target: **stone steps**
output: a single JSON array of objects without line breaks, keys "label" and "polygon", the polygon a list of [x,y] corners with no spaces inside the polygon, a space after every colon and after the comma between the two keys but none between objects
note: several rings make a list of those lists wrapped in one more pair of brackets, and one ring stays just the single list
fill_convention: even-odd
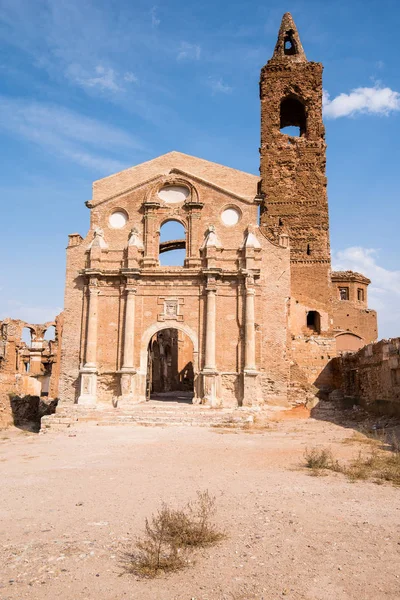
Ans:
[{"label": "stone steps", "polygon": [[170,426],[229,427],[241,427],[253,419],[254,411],[239,409],[214,409],[193,405],[185,405],[172,403],[168,406],[163,406],[162,402],[152,404],[148,403],[130,406],[112,408],[108,406],[84,407],[86,406],[68,405],[60,406],[56,413],[42,418],[42,430],[51,429],[61,429],[85,423],[101,426],[114,425]]}]

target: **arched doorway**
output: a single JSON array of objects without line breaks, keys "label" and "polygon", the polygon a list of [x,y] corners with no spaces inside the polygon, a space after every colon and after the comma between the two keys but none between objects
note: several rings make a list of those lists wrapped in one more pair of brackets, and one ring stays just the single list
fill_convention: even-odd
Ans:
[{"label": "arched doorway", "polygon": [[192,402],[194,391],[194,350],[192,341],[189,336],[180,329],[174,328],[164,328],[153,334],[148,345],[148,359],[146,389],[146,395],[147,399],[184,402]]}]

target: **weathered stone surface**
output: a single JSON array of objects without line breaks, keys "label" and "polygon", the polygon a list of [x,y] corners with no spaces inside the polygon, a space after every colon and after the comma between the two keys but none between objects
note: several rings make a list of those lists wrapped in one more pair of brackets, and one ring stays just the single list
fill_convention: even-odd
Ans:
[{"label": "weathered stone surface", "polygon": [[[13,423],[13,419],[10,404],[9,395],[14,394],[21,396],[41,396],[53,398],[58,395],[58,388],[60,361],[59,355],[60,351],[63,319],[61,314],[53,321],[42,324],[32,324],[19,320],[5,319],[0,322],[0,427],[7,427]],[[54,339],[45,339],[46,330],[54,326]],[[29,332],[30,342],[25,342],[22,338],[24,329]]]},{"label": "weathered stone surface", "polygon": [[335,378],[337,389],[335,393],[351,400],[356,404],[360,404],[371,410],[387,414],[400,414],[400,337],[387,340],[382,340],[374,344],[369,344],[355,353],[346,353],[334,360]]}]

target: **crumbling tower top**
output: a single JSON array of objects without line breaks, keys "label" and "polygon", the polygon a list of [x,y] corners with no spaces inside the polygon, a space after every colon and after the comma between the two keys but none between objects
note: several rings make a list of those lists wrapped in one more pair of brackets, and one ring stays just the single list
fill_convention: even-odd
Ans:
[{"label": "crumbling tower top", "polygon": [[307,58],[303,49],[297,29],[291,14],[287,11],[283,16],[275,49],[271,61],[307,62]]}]

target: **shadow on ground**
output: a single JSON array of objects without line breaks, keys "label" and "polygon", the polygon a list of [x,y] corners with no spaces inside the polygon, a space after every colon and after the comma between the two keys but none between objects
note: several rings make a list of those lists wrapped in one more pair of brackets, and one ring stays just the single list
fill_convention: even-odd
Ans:
[{"label": "shadow on ground", "polygon": [[49,402],[45,402],[38,396],[27,395],[22,397],[13,394],[10,398],[10,402],[14,424],[14,426],[22,430],[37,433],[41,430],[41,418],[46,415],[54,414],[58,403],[58,399],[50,400]]}]

